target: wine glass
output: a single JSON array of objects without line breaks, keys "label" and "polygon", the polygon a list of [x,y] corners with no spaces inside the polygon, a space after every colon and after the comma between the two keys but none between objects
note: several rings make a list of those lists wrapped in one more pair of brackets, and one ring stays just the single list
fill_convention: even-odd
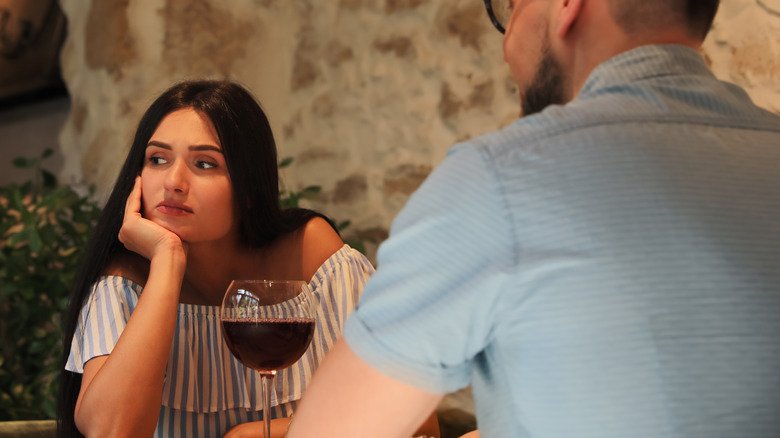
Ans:
[{"label": "wine glass", "polygon": [[230,285],[223,299],[220,312],[223,336],[232,354],[246,366],[260,372],[262,384],[264,430],[264,437],[270,438],[270,415],[271,393],[276,372],[293,364],[300,358],[310,345],[315,328],[316,299],[310,286],[306,281],[246,280],[233,280]]}]

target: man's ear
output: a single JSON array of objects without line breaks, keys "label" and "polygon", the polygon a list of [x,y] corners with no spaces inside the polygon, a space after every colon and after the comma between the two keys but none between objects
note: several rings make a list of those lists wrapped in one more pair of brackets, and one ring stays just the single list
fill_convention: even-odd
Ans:
[{"label": "man's ear", "polygon": [[[558,12],[558,21],[557,34],[559,38],[564,39],[572,29],[582,10],[584,3],[589,0],[560,0],[560,4]],[[654,0],[646,0],[649,1],[656,1]]]}]

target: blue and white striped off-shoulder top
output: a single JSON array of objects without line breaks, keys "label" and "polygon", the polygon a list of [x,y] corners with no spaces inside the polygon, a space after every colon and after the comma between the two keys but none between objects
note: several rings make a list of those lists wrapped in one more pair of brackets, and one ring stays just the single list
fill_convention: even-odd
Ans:
[{"label": "blue and white striped off-shoulder top", "polygon": [[[233,357],[222,337],[218,306],[179,304],[176,330],[167,367],[159,419],[155,437],[219,437],[236,424],[263,419],[260,378],[258,373],[246,367]],[[272,402],[271,419],[291,415],[315,369],[342,333],[343,324],[356,304],[366,281],[375,270],[365,256],[345,244],[318,269],[310,283],[320,303],[312,345],[298,362],[277,374]],[[96,281],[84,306],[74,335],[66,369],[78,373],[83,373],[85,363],[92,358],[111,353],[131,315],[143,288],[138,284],[125,278],[114,276],[103,276]]]}]

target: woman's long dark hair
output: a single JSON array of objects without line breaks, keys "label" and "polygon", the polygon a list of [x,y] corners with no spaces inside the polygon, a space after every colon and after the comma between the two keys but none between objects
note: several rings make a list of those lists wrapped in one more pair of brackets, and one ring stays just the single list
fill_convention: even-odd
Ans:
[{"label": "woman's long dark hair", "polygon": [[163,118],[178,109],[191,108],[207,116],[213,124],[223,150],[233,189],[241,241],[252,247],[262,247],[281,235],[297,229],[316,216],[327,218],[311,210],[299,209],[281,210],[279,204],[279,188],[276,146],[268,119],[255,98],[239,84],[223,81],[191,81],[180,83],[170,88],[156,99],[141,118],[130,150],[86,249],[80,269],[75,278],[68,309],[65,318],[65,331],[58,411],[58,437],[82,437],[74,423],[74,411],[81,384],[82,375],[64,370],[64,366],[70,353],[72,340],[82,308],[91,286],[104,271],[113,256],[124,248],[118,238],[123,219],[125,204],[134,184],[134,179],[142,171],[147,143]]}]

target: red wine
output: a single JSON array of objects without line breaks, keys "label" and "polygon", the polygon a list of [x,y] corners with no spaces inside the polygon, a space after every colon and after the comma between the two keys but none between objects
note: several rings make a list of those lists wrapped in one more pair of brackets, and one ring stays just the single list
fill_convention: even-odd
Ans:
[{"label": "red wine", "polygon": [[245,365],[259,371],[271,371],[284,369],[297,361],[307,349],[312,338],[315,326],[315,319],[299,318],[293,319],[259,319],[255,320],[237,319],[223,319],[222,324],[224,337],[231,352]]}]

